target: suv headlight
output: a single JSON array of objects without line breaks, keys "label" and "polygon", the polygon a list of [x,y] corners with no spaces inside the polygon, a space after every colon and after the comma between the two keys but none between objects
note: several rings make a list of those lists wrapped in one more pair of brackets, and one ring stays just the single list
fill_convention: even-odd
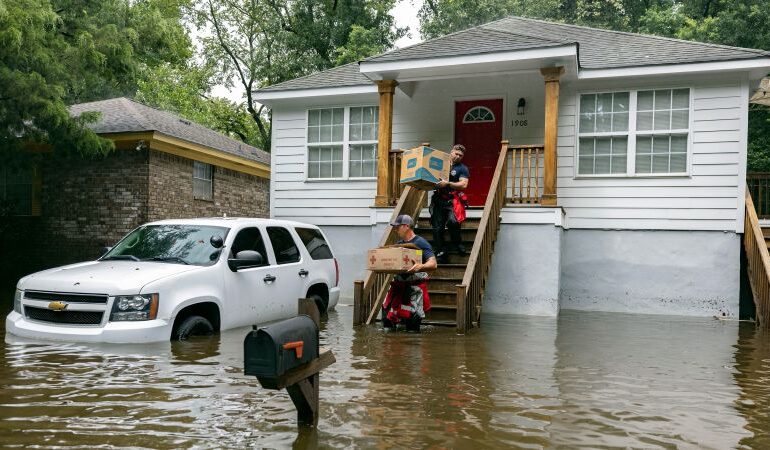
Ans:
[{"label": "suv headlight", "polygon": [[23,294],[23,291],[16,289],[15,292],[14,297],[13,310],[21,315],[22,311],[21,302]]},{"label": "suv headlight", "polygon": [[141,295],[117,296],[114,301],[110,319],[110,321],[135,321],[152,320],[156,318],[158,309],[159,298],[158,294],[143,294]]}]

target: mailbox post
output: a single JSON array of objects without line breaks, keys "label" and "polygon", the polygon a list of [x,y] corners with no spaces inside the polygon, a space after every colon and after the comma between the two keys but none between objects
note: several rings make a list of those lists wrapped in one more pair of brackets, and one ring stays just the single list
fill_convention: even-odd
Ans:
[{"label": "mailbox post", "polygon": [[336,361],[332,351],[327,349],[322,350],[319,346],[319,329],[320,315],[313,299],[299,299],[298,316],[264,327],[254,330],[247,335],[244,341],[244,371],[246,375],[255,375],[263,388],[278,390],[286,388],[297,410],[299,424],[315,426],[318,422],[319,398],[319,372]]}]

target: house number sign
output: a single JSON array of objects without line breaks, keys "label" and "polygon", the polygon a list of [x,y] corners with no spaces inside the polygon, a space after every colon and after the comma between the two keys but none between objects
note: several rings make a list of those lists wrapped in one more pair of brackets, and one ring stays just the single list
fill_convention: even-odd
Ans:
[{"label": "house number sign", "polygon": [[516,119],[515,121],[514,119],[512,125],[515,127],[526,127],[528,126],[528,122],[527,119]]}]

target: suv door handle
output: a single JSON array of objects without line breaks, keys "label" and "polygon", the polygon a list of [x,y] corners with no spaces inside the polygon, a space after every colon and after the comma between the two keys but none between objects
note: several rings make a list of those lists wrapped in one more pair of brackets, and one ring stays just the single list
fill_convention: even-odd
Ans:
[{"label": "suv door handle", "polygon": [[302,277],[306,277],[309,273],[308,271],[304,269],[300,269],[298,273],[299,276]]},{"label": "suv door handle", "polygon": [[267,283],[271,283],[275,281],[276,279],[276,277],[272,275],[268,274],[263,279],[264,282]]}]

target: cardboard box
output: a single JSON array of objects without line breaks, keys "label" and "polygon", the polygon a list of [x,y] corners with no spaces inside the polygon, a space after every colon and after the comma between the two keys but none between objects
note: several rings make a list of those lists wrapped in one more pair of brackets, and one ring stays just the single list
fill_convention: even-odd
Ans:
[{"label": "cardboard box", "polygon": [[425,190],[433,190],[437,182],[441,179],[448,180],[451,166],[451,159],[449,154],[442,151],[425,146],[421,146],[406,151],[402,154],[400,183],[412,186],[418,189]]},{"label": "cardboard box", "polygon": [[391,273],[404,273],[415,264],[422,261],[422,250],[399,247],[385,247],[381,248],[369,249],[367,256],[367,269],[374,272]]}]

